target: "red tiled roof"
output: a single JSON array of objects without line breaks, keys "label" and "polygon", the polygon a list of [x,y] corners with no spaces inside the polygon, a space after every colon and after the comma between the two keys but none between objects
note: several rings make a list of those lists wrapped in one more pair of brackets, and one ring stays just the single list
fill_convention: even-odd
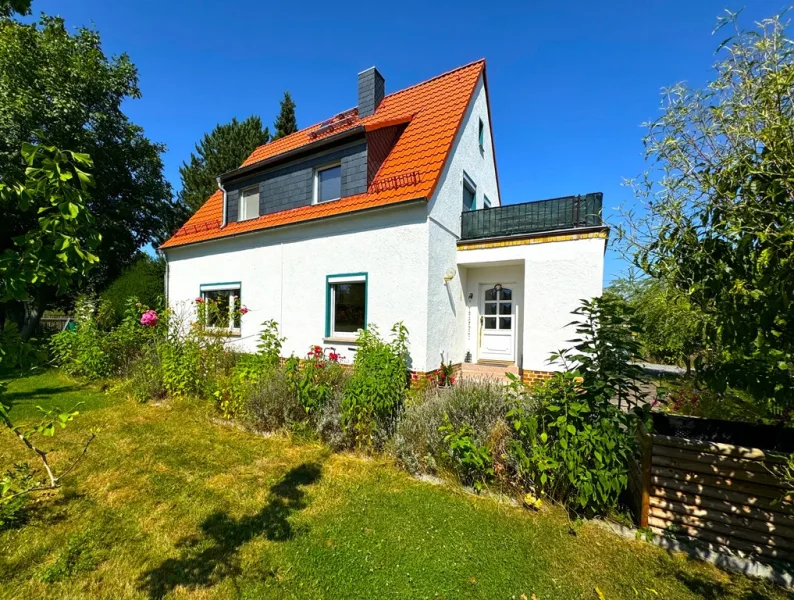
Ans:
[{"label": "red tiled roof", "polygon": [[230,223],[222,228],[222,192],[216,191],[205,203],[161,248],[169,248],[259,230],[418,199],[429,199],[434,190],[480,75],[485,67],[485,60],[479,60],[424,82],[386,96],[374,114],[360,119],[355,113],[330,130],[317,135],[318,124],[258,147],[241,166],[248,166],[300,148],[318,140],[361,125],[369,132],[384,127],[407,123],[404,131],[384,161],[365,193],[330,202],[264,215],[255,219]]}]

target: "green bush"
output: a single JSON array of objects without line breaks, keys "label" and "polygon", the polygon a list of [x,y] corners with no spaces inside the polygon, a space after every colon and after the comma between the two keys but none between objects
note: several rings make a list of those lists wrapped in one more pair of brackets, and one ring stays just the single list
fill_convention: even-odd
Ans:
[{"label": "green bush", "polygon": [[473,485],[477,490],[481,490],[486,482],[494,475],[493,466],[494,462],[491,452],[487,446],[479,441],[472,426],[465,423],[458,428],[451,426],[448,415],[445,415],[445,424],[438,429],[444,436],[444,442],[447,448],[443,454],[453,469],[459,476],[464,484]]},{"label": "green bush", "polygon": [[572,341],[576,344],[572,350],[552,355],[552,360],[562,362],[565,371],[555,373],[550,380],[530,389],[525,388],[514,379],[513,386],[523,401],[507,415],[514,429],[516,441],[510,445],[519,476],[531,488],[565,504],[569,508],[592,514],[605,514],[614,508],[628,481],[628,463],[633,450],[637,416],[620,408],[634,405],[639,415],[645,408],[641,387],[644,372],[635,364],[640,354],[640,346],[636,338],[638,328],[633,310],[617,295],[606,294],[602,297],[584,301],[573,313],[580,319],[574,323],[578,337]]},{"label": "green bush", "polygon": [[302,361],[292,355],[285,363],[285,370],[290,387],[305,412],[310,415],[322,409],[332,392],[340,387],[347,378],[343,368],[338,362],[335,354],[330,358],[326,358],[321,346],[315,346],[310,349],[306,359]]},{"label": "green bush", "polygon": [[472,428],[474,438],[481,444],[494,442],[492,449],[497,449],[498,438],[495,434],[504,422],[510,401],[507,388],[499,382],[486,380],[478,381],[458,380],[452,388],[440,389],[433,385],[424,388],[422,397],[414,397],[413,402],[404,409],[397,423],[390,450],[407,470],[413,473],[436,473],[445,459],[444,454],[448,449],[442,427],[448,422],[456,430],[468,425]]},{"label": "green bush", "polygon": [[260,431],[271,432],[290,427],[307,419],[306,411],[297,398],[285,371],[281,369],[274,369],[268,376],[259,380],[249,390],[246,399],[245,413],[247,420],[253,428]]},{"label": "green bush", "polygon": [[403,404],[407,385],[408,332],[402,323],[398,323],[391,329],[393,338],[391,342],[387,342],[380,337],[376,327],[360,332],[357,351],[354,362],[353,374],[342,402],[343,427],[347,430],[351,430],[359,447],[380,446],[393,429],[395,420]]},{"label": "green bush", "polygon": [[[158,334],[157,325],[150,327],[142,325],[141,316],[150,309],[133,298],[128,298],[123,320],[118,326],[108,331],[103,330],[99,325],[96,315],[95,302],[89,298],[81,298],[77,304],[75,314],[76,327],[74,331],[65,330],[53,336],[50,341],[50,348],[55,362],[71,374],[93,380],[114,376],[125,377],[129,375],[133,365],[145,348],[152,344]],[[168,323],[158,323],[161,332]]]},{"label": "green bush", "polygon": [[303,361],[294,356],[290,357],[282,368],[277,367],[269,369],[266,375],[250,390],[247,405],[255,428],[271,431],[286,427],[295,430],[311,431],[322,437],[335,437],[335,432],[341,429],[341,415],[337,415],[337,424],[328,423],[329,416],[333,411],[326,410],[326,406],[333,398],[337,404],[345,389],[350,376],[347,370],[339,364],[337,355],[331,351],[327,357],[320,346],[313,346]]},{"label": "green bush", "polygon": [[102,328],[112,328],[119,324],[124,317],[129,299],[135,297],[144,305],[158,309],[162,308],[164,292],[165,261],[159,258],[153,258],[147,255],[143,255],[116,279],[100,294],[99,301],[98,320]]},{"label": "green bush", "polygon": [[94,380],[110,376],[113,370],[112,358],[105,350],[105,339],[108,335],[98,327],[94,314],[94,303],[89,299],[83,298],[78,301],[75,313],[76,327],[73,331],[68,329],[60,332],[52,337],[50,341],[51,350],[55,363],[59,365],[70,374]]},{"label": "green bush", "polygon": [[581,386],[581,378],[577,371],[557,372],[548,380],[525,392],[529,401],[511,410],[508,416],[514,429],[514,440],[510,446],[510,452],[515,462],[518,474],[525,486],[537,495],[541,493],[562,503],[570,508],[583,510],[589,514],[605,514],[615,507],[621,494],[627,485],[628,462],[633,448],[632,417],[608,402],[589,405],[586,393]]}]

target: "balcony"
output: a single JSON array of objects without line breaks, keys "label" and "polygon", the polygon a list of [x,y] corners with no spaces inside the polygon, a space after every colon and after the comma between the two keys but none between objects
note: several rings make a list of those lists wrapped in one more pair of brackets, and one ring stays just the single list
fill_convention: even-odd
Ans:
[{"label": "balcony", "polygon": [[603,194],[599,192],[576,196],[571,196],[464,212],[461,216],[461,240],[470,240],[507,237],[584,228],[603,227],[602,214]]}]

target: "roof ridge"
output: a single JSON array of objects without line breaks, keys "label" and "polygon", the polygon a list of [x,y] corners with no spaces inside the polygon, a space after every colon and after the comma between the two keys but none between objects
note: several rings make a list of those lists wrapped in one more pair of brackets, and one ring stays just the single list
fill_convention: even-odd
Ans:
[{"label": "roof ridge", "polygon": [[449,75],[472,66],[478,63],[485,63],[486,59],[485,58],[481,58],[461,66],[460,66],[438,75],[431,78],[386,95],[384,99],[407,91],[420,86]]},{"label": "roof ridge", "polygon": [[[397,95],[412,89],[429,83],[436,80],[472,66],[478,63],[486,63],[486,58],[481,58],[450,70],[425,80],[386,95],[384,99]],[[331,117],[322,120],[311,125],[305,127],[282,138],[272,139],[264,144],[257,146],[251,154],[257,151],[256,150],[276,141],[314,129],[326,121],[332,118],[338,114],[342,114],[351,110],[358,109],[357,105],[340,111]],[[360,121],[363,118],[358,117]]]}]

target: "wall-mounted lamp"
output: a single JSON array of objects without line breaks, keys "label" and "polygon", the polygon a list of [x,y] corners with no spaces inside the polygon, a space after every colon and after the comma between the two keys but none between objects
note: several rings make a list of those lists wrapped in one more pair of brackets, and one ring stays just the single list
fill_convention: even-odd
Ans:
[{"label": "wall-mounted lamp", "polygon": [[473,293],[470,292],[468,295],[468,300],[471,301],[473,300]]},{"label": "wall-mounted lamp", "polygon": [[444,277],[444,281],[447,282],[451,281],[454,278],[456,274],[456,269],[452,267],[450,267],[445,273]]}]

